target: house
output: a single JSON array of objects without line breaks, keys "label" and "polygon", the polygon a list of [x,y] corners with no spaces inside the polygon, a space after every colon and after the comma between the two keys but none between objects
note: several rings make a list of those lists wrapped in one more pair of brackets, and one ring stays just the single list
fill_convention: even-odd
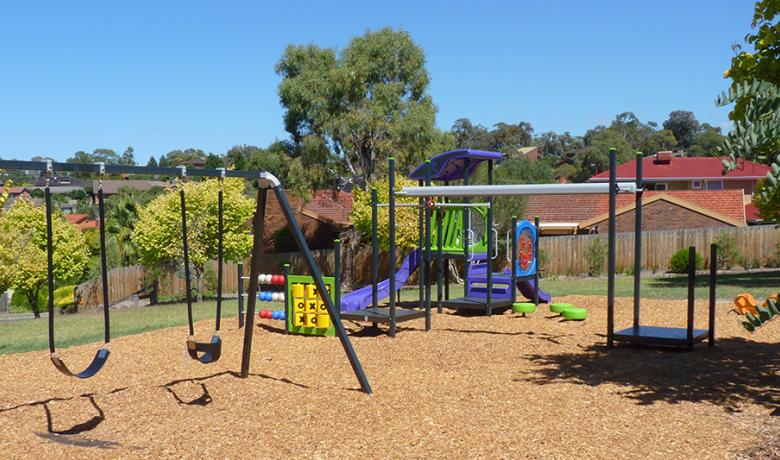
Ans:
[{"label": "house", "polygon": [[[104,197],[109,197],[118,193],[121,188],[128,188],[143,191],[149,190],[156,187],[164,188],[167,184],[167,182],[151,180],[102,180],[102,186]],[[92,199],[93,203],[97,203],[97,191],[100,184],[98,180],[92,180]]]},{"label": "house", "polygon": [[[340,232],[351,227],[349,216],[352,206],[352,194],[347,192],[338,190],[311,190],[311,200],[306,202],[301,198],[287,194],[288,201],[295,212],[295,216],[303,233],[312,249],[332,248],[334,239],[338,237]],[[267,200],[265,216],[264,240],[269,252],[273,250],[279,252],[298,251],[297,247],[287,228],[287,223],[275,195],[269,194]]]},{"label": "house", "polygon": [[[646,231],[659,230],[673,230],[699,228],[738,227],[746,227],[746,217],[742,190],[709,190],[648,191],[643,194],[643,216],[642,229]],[[588,233],[606,233],[608,213],[608,195],[539,195],[529,197],[525,213],[526,218],[540,217],[542,235],[554,235]],[[635,199],[633,195],[617,195],[617,232],[632,232],[634,228],[634,215]]]},{"label": "house", "polygon": [[88,214],[73,213],[64,215],[66,221],[76,226],[82,232],[89,229],[98,228],[98,221],[89,218]]},{"label": "house", "polygon": [[532,146],[534,147],[522,147],[517,149],[518,155],[526,158],[531,161],[538,161],[539,157],[538,147]]},{"label": "house", "polygon": [[[716,157],[693,157],[675,156],[674,152],[668,151],[661,151],[653,155],[642,158],[643,178],[646,189],[659,191],[670,190],[742,190],[745,195],[752,196],[757,182],[765,177],[770,170],[768,166],[745,160],[740,160],[734,170],[724,173],[722,158]],[[618,181],[634,181],[636,177],[636,159],[618,166],[616,172]],[[587,182],[607,182],[609,178],[609,172],[602,172],[590,178]]]},{"label": "house", "polygon": [[5,204],[5,208],[10,208],[16,200],[20,198],[25,199],[30,199],[31,195],[29,190],[25,187],[10,187],[8,190],[8,197]]}]

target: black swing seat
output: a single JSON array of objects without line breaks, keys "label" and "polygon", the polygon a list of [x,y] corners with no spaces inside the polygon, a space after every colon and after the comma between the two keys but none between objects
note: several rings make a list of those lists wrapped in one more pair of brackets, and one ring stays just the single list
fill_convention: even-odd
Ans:
[{"label": "black swing seat", "polygon": [[110,354],[110,350],[106,347],[99,349],[94,358],[87,368],[78,373],[71,372],[62,360],[61,360],[56,352],[51,354],[50,358],[56,368],[63,374],[70,377],[74,377],[82,379],[87,379],[92,377],[99,372],[106,362]]},{"label": "black swing seat", "polygon": [[222,343],[219,335],[216,334],[212,336],[211,342],[197,342],[194,336],[189,336],[187,339],[187,350],[190,357],[204,364],[208,364],[218,361],[221,355],[221,347]]}]

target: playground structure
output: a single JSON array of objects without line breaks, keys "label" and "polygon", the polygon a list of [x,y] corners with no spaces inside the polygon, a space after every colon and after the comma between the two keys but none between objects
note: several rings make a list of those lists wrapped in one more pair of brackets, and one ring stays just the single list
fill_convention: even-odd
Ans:
[{"label": "playground structure", "polygon": [[[642,161],[637,161],[636,182],[618,182],[616,177],[617,153],[613,147],[609,154],[609,183],[514,185],[492,185],[492,161],[488,161],[488,185],[468,185],[468,176],[464,176],[464,185],[450,186],[430,186],[431,168],[427,168],[425,185],[403,188],[400,195],[425,199],[459,197],[467,200],[471,197],[490,197],[489,202],[496,196],[518,196],[540,194],[609,194],[608,243],[607,346],[611,349],[616,341],[642,345],[659,345],[692,349],[695,343],[707,339],[710,346],[715,344],[715,307],[717,260],[717,246],[711,245],[710,252],[709,323],[708,329],[695,329],[693,323],[694,313],[695,247],[689,248],[688,297],[687,326],[683,328],[641,325],[641,307],[642,207],[643,180],[642,175]],[[633,302],[633,325],[615,332],[614,322],[615,292],[616,222],[616,197],[618,193],[629,193],[635,196],[635,259]],[[486,314],[490,314],[492,309],[492,271],[490,259],[488,257],[487,277]],[[492,228],[492,209],[488,208],[488,228]],[[465,159],[461,168],[469,172],[470,163]],[[488,238],[488,254],[493,248]],[[535,286],[538,291],[538,275]],[[393,203],[391,192],[391,212]]]},{"label": "playground structure", "polygon": [[734,299],[735,307],[735,311],[739,314],[745,316],[745,320],[740,321],[743,328],[749,332],[753,332],[760,327],[780,315],[780,304],[778,304],[778,293],[771,294],[760,306],[750,293],[741,293]]},{"label": "playground structure", "polygon": [[[448,196],[435,201],[433,196],[418,196],[418,203],[396,203],[395,162],[391,157],[389,161],[389,203],[379,203],[377,190],[372,190],[371,272],[372,284],[343,295],[341,303],[341,318],[356,321],[389,324],[389,335],[394,336],[398,322],[424,317],[427,331],[431,326],[431,270],[435,256],[436,307],[439,314],[446,308],[483,313],[488,316],[512,307],[516,300],[516,286],[524,296],[535,303],[551,301],[550,295],[539,289],[538,244],[539,222],[518,221],[513,217],[511,229],[507,236],[507,261],[510,267],[497,274],[493,269],[494,260],[498,258],[498,234],[493,225],[493,197],[487,192],[487,202],[471,202],[468,196],[460,202],[452,202]],[[445,189],[452,189],[450,181],[462,181],[467,185],[479,164],[486,162],[488,170],[488,185],[493,186],[493,164],[503,158],[501,153],[473,150],[455,150],[435,156],[414,170],[410,175],[422,187],[429,187],[433,181],[443,182]],[[396,271],[395,214],[397,207],[416,207],[419,213],[418,244],[402,261],[400,266]],[[389,215],[389,277],[379,282],[378,269],[377,215],[379,208],[387,208]],[[452,259],[464,261],[464,296],[455,298],[450,296],[450,285],[443,269]],[[410,276],[418,271],[419,297],[417,301],[399,302],[397,295]],[[379,305],[385,299],[389,299],[386,307]]]}]

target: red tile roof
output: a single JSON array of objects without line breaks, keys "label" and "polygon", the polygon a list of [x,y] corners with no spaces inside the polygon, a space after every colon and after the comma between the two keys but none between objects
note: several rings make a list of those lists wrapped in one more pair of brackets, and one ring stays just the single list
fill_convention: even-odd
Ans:
[{"label": "red tile roof", "polygon": [[[655,156],[643,157],[643,177],[648,180],[659,179],[741,179],[757,179],[765,177],[770,168],[764,165],[745,160],[739,161],[737,168],[724,175],[722,159],[717,157],[676,157],[665,163],[658,163]],[[636,159],[618,166],[616,172],[618,179],[636,179]],[[589,181],[604,181],[609,179],[609,172],[605,171],[592,177]]]},{"label": "red tile roof", "polygon": [[81,231],[98,227],[98,222],[89,218],[88,214],[71,213],[73,214],[64,214],[66,221],[76,226]]},{"label": "red tile roof", "polygon": [[311,190],[311,200],[305,204],[301,201],[298,206],[302,206],[302,212],[309,217],[337,225],[347,227],[351,226],[349,215],[351,211],[353,201],[351,193],[342,191],[332,190]]},{"label": "red tile roof", "polygon": [[747,221],[756,222],[760,222],[764,220],[759,214],[758,210],[752,202],[749,202],[745,207],[745,212]]},{"label": "red tile roof", "polygon": [[13,196],[14,195],[19,195],[28,190],[27,189],[26,187],[10,187],[8,191],[9,194]]},{"label": "red tile roof", "polygon": [[[529,197],[526,208],[525,217],[530,220],[535,216],[539,216],[543,222],[567,222],[578,223],[608,212],[608,195],[538,195]],[[669,196],[682,200],[700,208],[708,209],[737,221],[745,223],[745,210],[742,190],[687,190],[683,191],[648,191],[643,194],[643,202],[659,195],[664,196]],[[634,204],[634,195],[621,194],[617,198],[617,209]]]}]

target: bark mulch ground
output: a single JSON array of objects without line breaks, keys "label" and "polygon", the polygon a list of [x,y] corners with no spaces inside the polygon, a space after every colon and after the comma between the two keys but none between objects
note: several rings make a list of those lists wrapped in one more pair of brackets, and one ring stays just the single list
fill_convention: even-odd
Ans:
[{"label": "bark mulch ground", "polygon": [[[34,457],[124,458],[191,457],[209,458],[354,457],[656,458],[776,458],[780,433],[780,323],[767,325],[752,335],[740,329],[728,303],[718,304],[718,346],[712,349],[701,343],[694,352],[622,347],[608,352],[605,347],[605,298],[575,296],[557,299],[590,308],[591,317],[583,322],[563,322],[543,308],[527,319],[508,313],[487,318],[444,313],[433,317],[433,330],[425,333],[422,320],[401,324],[395,339],[347,323],[355,347],[376,394],[363,395],[337,339],[282,335],[278,331],[279,321],[257,320],[250,379],[239,379],[242,334],[232,321],[225,321],[223,359],[209,366],[186,360],[184,351],[185,326],[115,339],[107,366],[93,379],[80,381],[59,375],[42,351],[0,357],[0,455],[5,458]],[[681,326],[685,325],[685,301],[643,301],[643,323]],[[87,363],[94,354],[95,344],[61,351],[63,358],[74,368]],[[617,325],[630,324],[631,299],[618,299]],[[706,325],[706,307],[697,304],[697,327]],[[196,325],[203,339],[209,338],[210,321]]]}]

